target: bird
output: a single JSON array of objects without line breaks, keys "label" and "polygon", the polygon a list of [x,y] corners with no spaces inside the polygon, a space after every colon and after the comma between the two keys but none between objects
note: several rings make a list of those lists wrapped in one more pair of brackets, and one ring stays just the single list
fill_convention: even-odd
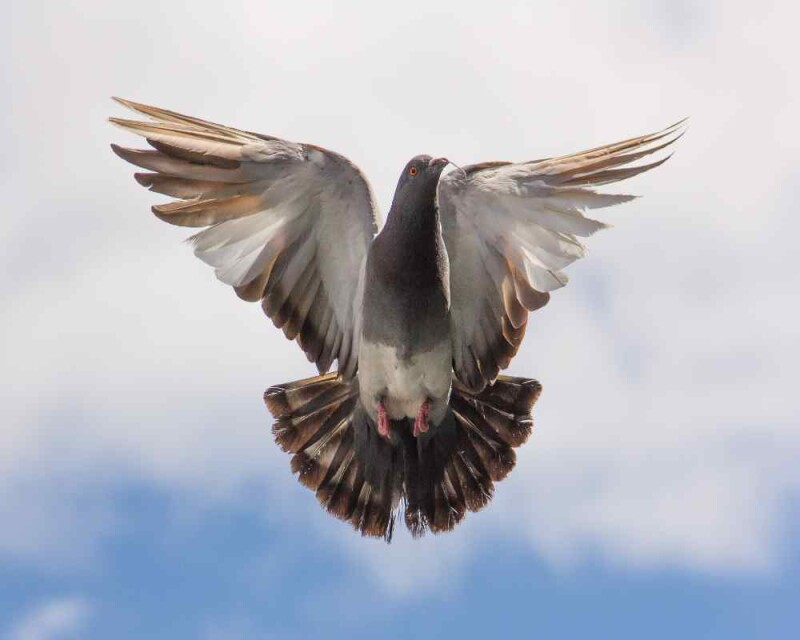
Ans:
[{"label": "bird", "polygon": [[527,440],[533,429],[532,409],[543,389],[537,380],[504,374],[525,336],[529,315],[548,304],[552,292],[567,284],[566,267],[586,254],[581,240],[610,225],[587,216],[590,211],[628,202],[637,196],[599,192],[596,187],[627,179],[660,166],[671,156],[666,150],[685,133],[686,119],[658,131],[568,155],[521,162],[491,161],[459,167],[444,157],[417,155],[402,169],[384,225],[365,173],[344,156],[319,146],[242,130],[116,97],[116,102],[136,113],[139,119],[109,118],[112,123],[147,140],[149,150],[110,145],[117,156],[143,170],[133,175],[140,185],[173,201],[151,207],[156,217],[170,224],[201,229],[189,239],[197,256],[244,301],[258,302],[276,327],[297,344],[318,370],[315,376],[269,387],[264,395],[277,445],[291,456],[290,469],[314,493],[324,509],[366,536],[392,540],[396,521],[403,521],[413,537],[452,530],[465,516],[486,506],[516,463],[515,449]]}]

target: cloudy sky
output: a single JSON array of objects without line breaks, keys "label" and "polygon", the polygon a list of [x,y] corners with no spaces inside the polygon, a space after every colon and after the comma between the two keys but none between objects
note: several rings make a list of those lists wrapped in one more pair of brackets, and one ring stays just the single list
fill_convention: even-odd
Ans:
[{"label": "cloudy sky", "polygon": [[[800,106],[798,10],[788,2],[714,1],[435,3],[15,2],[4,13],[0,67],[0,179],[4,200],[0,230],[0,637],[18,640],[77,638],[233,638],[497,636],[500,631],[525,637],[784,638],[800,621],[795,607],[800,584],[800,481],[797,395],[800,305],[794,239],[800,230]],[[692,125],[668,164],[626,185],[644,198],[606,212],[614,228],[589,239],[589,256],[569,269],[572,282],[535,316],[511,372],[539,378],[546,388],[535,413],[536,430],[490,508],[467,518],[454,534],[412,542],[403,532],[391,546],[359,538],[345,525],[326,516],[288,471],[288,459],[273,445],[261,396],[266,386],[312,374],[302,354],[263,318],[257,305],[241,303],[182,242],[186,231],[162,224],[148,212],[156,197],[137,187],[107,144],[134,140],[104,121],[121,113],[113,94],[340,151],[364,168],[385,211],[401,166],[414,154],[446,155],[459,163],[496,159],[522,160],[566,153],[661,128],[688,114]]]}]

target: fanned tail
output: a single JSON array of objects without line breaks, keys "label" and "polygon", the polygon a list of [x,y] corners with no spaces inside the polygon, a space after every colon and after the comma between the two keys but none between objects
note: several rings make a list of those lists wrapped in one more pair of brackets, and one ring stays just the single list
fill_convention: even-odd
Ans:
[{"label": "fanned tail", "polygon": [[[276,420],[272,428],[276,442],[285,451],[293,454],[291,468],[303,485],[314,491],[322,507],[335,516],[350,523],[364,535],[392,539],[394,515],[400,500],[399,471],[392,462],[397,455],[392,446],[369,427],[368,420],[360,405],[357,384],[353,381],[340,379],[335,372],[272,387],[265,392],[265,402]],[[378,470],[362,454],[363,446],[357,446],[370,437],[373,456],[380,464]]]},{"label": "fanned tail", "polygon": [[514,467],[516,459],[513,449],[526,441],[532,430],[531,408],[541,393],[541,385],[534,380],[500,375],[493,385],[476,394],[455,382],[451,395],[450,407],[444,421],[418,438],[413,437],[411,421],[392,421],[392,441],[381,437],[359,403],[357,380],[345,380],[332,373],[272,387],[265,394],[266,404],[276,420],[273,431],[277,444],[285,451],[293,454],[291,467],[301,483],[314,491],[323,508],[340,519],[347,521],[364,535],[391,540],[396,514],[405,506],[404,520],[412,535],[418,536],[429,530],[435,533],[451,530],[462,520],[467,511],[478,511],[492,499],[495,482],[502,480]]},{"label": "fanned tail", "polygon": [[524,443],[531,434],[533,426],[531,410],[541,392],[542,386],[535,380],[500,375],[495,382],[476,394],[456,382],[452,389],[449,411],[443,423],[432,429],[415,443],[418,456],[404,478],[406,505],[405,521],[412,534],[418,536],[429,530],[435,533],[451,530],[462,520],[467,511],[479,511],[492,500],[495,483],[505,478],[515,465],[517,459],[513,449]]}]

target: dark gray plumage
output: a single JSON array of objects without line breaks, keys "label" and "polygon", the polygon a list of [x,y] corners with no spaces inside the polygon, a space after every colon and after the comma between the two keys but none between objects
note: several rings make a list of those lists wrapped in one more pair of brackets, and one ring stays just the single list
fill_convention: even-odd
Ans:
[{"label": "dark gray plumage", "polygon": [[398,420],[407,418],[416,419],[415,434],[427,429],[428,418],[419,412],[429,412],[434,425],[440,423],[445,416],[452,377],[452,355],[449,336],[449,278],[448,263],[435,198],[440,175],[448,160],[419,156],[410,161],[401,175],[386,223],[371,245],[367,254],[362,311],[362,331],[359,360],[361,400],[369,415],[379,425],[382,435],[389,436],[387,418]]},{"label": "dark gray plumage", "polygon": [[[426,350],[448,336],[449,286],[448,261],[435,199],[440,175],[447,163],[444,159],[433,160],[428,156],[418,156],[409,162],[400,177],[386,224],[371,244],[367,255],[362,335],[370,341],[390,344],[400,350],[406,358],[414,351]],[[419,308],[425,308],[426,314],[419,314]]]},{"label": "dark gray plumage", "polygon": [[[530,312],[548,304],[550,292],[568,282],[562,269],[584,254],[579,239],[607,226],[584,216],[586,210],[627,202],[632,196],[601,194],[591,187],[629,178],[664,162],[630,165],[678,140],[682,122],[661,131],[567,156],[522,163],[488,162],[441,175],[448,161],[417,155],[401,174],[386,224],[381,228],[374,198],[364,175],[346,158],[322,148],[240,130],[120,99],[120,103],[150,119],[146,122],[112,118],[113,123],[147,138],[151,151],[112,147],[119,156],[149,172],[135,174],[140,185],[178,200],[153,207],[154,214],[171,224],[207,228],[191,238],[197,255],[245,300],[260,301],[265,314],[317,364],[320,376],[268,388],[264,399],[276,420],[273,430],[278,446],[293,454],[291,468],[329,511],[367,535],[391,538],[395,516],[403,505],[405,523],[414,535],[452,529],[467,513],[486,506],[498,482],[515,466],[514,450],[532,433],[531,409],[542,388],[536,381],[499,375],[519,349]],[[335,360],[338,372],[325,374]]]}]

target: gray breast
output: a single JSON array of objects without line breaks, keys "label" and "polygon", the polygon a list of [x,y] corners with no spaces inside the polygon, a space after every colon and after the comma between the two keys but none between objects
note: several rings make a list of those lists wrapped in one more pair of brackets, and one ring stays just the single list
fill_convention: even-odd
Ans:
[{"label": "gray breast", "polygon": [[383,400],[390,416],[394,419],[414,417],[426,398],[433,401],[431,418],[435,424],[444,416],[452,380],[452,356],[449,326],[449,297],[447,259],[440,237],[423,236],[415,238],[409,233],[390,234],[385,229],[373,242],[366,262],[359,361],[359,380],[362,402],[369,413],[375,417],[379,400]]},{"label": "gray breast", "polygon": [[397,349],[403,357],[410,357],[415,353],[427,351],[449,338],[449,289],[447,259],[443,244],[423,242],[410,245],[406,238],[395,238],[383,231],[374,241],[367,256],[363,304],[362,329],[363,340],[389,345]]}]

